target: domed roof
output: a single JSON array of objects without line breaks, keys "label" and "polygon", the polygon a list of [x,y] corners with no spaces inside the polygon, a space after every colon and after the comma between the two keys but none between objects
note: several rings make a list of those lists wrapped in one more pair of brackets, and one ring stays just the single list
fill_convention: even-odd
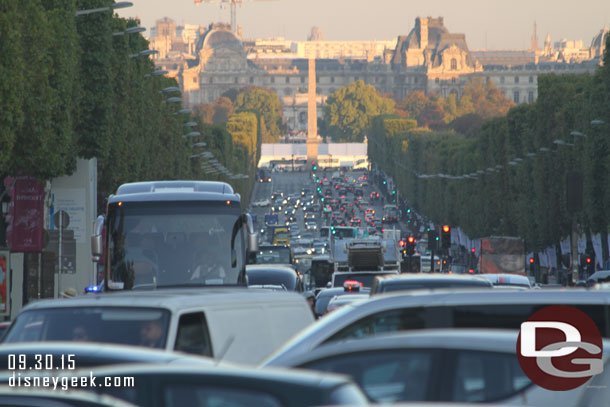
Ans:
[{"label": "domed roof", "polygon": [[606,36],[609,32],[608,28],[604,25],[604,27],[593,39],[591,45],[592,48],[604,47],[605,46]]},{"label": "domed roof", "polygon": [[209,31],[205,35],[203,41],[203,48],[216,48],[225,47],[232,48],[243,49],[243,44],[239,39],[231,30],[229,26],[222,24],[211,26]]}]

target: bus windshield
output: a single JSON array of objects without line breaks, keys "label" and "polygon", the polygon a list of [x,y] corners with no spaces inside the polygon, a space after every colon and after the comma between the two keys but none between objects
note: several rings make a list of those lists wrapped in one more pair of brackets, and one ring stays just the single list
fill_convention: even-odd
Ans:
[{"label": "bus windshield", "polygon": [[182,285],[204,285],[241,284],[241,272],[244,266],[243,249],[244,245],[243,234],[238,234],[235,243],[237,258],[236,267],[231,267],[231,238],[233,227],[240,214],[239,203],[227,206],[225,202],[207,201],[178,201],[166,202],[155,201],[153,202],[124,202],[120,205],[111,204],[108,211],[107,262],[106,281],[109,289],[132,289]]}]

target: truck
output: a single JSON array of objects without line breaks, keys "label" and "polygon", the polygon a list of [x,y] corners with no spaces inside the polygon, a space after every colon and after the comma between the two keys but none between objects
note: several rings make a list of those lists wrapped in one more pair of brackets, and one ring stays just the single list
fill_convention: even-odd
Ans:
[{"label": "truck", "polygon": [[335,272],[374,271],[388,271],[386,270],[400,271],[401,254],[399,249],[398,242],[391,239],[360,238],[356,239],[333,239],[331,242],[331,249],[330,253]]},{"label": "truck", "polygon": [[518,237],[494,236],[481,239],[481,248],[479,258],[479,273],[492,273],[496,274],[503,273],[526,275],[525,260],[525,247],[523,239]]},{"label": "truck", "polygon": [[397,206],[392,204],[386,204],[383,209],[383,213],[382,222],[385,223],[397,223],[399,219],[399,216],[400,212]]},{"label": "truck", "polygon": [[88,288],[89,292],[142,289],[153,289],[172,286],[245,285],[247,280],[245,270],[248,254],[258,249],[258,239],[250,215],[242,212],[240,197],[228,183],[204,181],[149,181],[123,184],[108,198],[106,212],[96,220],[95,231],[91,238],[92,256],[95,265],[103,268],[101,280],[95,285]]}]

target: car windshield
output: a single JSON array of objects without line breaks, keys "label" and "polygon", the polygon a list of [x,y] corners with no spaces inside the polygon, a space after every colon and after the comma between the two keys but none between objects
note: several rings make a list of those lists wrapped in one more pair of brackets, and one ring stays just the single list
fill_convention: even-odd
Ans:
[{"label": "car windshield", "polygon": [[168,310],[157,308],[86,307],[68,307],[49,309],[39,309],[22,312],[4,338],[2,343],[65,341],[113,343],[119,344],[160,348],[165,348],[170,315]]},{"label": "car windshield", "polygon": [[291,253],[289,247],[284,247],[278,246],[276,247],[260,247],[259,250],[256,254],[256,264],[291,264]]},{"label": "car windshield", "polygon": [[279,285],[284,286],[287,291],[294,291],[296,288],[296,273],[278,272],[271,270],[247,270],[248,281],[248,285],[254,285],[258,286],[263,285]]}]

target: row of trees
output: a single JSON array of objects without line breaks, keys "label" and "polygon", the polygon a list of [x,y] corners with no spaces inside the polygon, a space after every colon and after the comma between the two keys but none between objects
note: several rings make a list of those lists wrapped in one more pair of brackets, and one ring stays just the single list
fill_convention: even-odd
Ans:
[{"label": "row of trees", "polygon": [[179,86],[174,79],[150,74],[156,69],[150,58],[134,55],[149,48],[149,44],[140,34],[112,35],[138,25],[138,21],[122,19],[108,11],[76,16],[76,11],[110,6],[114,0],[5,0],[0,3],[0,93],[0,175],[33,175],[42,181],[73,173],[77,158],[98,158],[98,195],[102,200],[124,182],[155,179],[226,179],[205,173],[200,157],[193,157],[199,150],[192,145],[197,141],[207,141],[220,162],[234,173],[250,174],[249,180],[228,180],[242,196],[249,197],[261,141],[272,142],[278,139],[282,128],[279,98],[259,88],[231,94],[217,100],[213,107],[200,106],[197,131],[202,134],[202,139],[184,138],[185,123],[193,118],[176,112],[181,109],[180,103],[167,102],[168,97],[179,96],[178,92],[161,90]]},{"label": "row of trees", "polygon": [[[401,193],[417,211],[436,222],[459,226],[472,237],[495,235],[521,236],[525,238],[528,250],[539,250],[557,243],[570,233],[573,217],[587,233],[602,233],[604,258],[608,258],[606,237],[610,218],[610,57],[607,51],[603,66],[593,75],[544,75],[538,77],[538,97],[537,102],[513,107],[507,114],[485,120],[477,132],[438,131],[423,133],[417,129],[415,121],[394,115],[373,118],[369,141],[369,156],[374,163],[394,178]],[[584,208],[573,215],[567,208],[567,173],[576,171],[584,175]],[[466,174],[477,175],[458,178]]]},{"label": "row of trees", "polygon": [[[249,176],[248,180],[238,180],[232,183],[237,191],[243,196],[246,202],[250,196],[256,173],[256,168],[260,155],[261,143],[272,143],[278,141],[284,128],[279,97],[273,92],[265,89],[254,87],[246,87],[238,91],[231,91],[220,97],[210,104],[201,104],[196,107],[197,114],[196,119],[201,130],[200,140],[208,144],[207,149],[233,173],[241,173]],[[207,178],[223,180],[223,176],[209,169],[209,159],[199,158],[200,163]]]},{"label": "row of trees", "polygon": [[107,7],[114,2],[109,0],[3,0],[0,4],[0,50],[2,57],[0,62],[0,175],[31,175],[43,180],[73,173],[77,157],[98,159],[98,196],[107,196],[122,182],[147,179],[191,178],[199,176],[197,170],[189,161],[190,145],[182,136],[184,123],[189,117],[174,114],[181,106],[165,102],[171,94],[161,94],[160,90],[178,84],[171,78],[149,76],[155,67],[149,57],[129,57],[148,48],[148,43],[140,34],[126,35],[112,35],[137,25],[138,21],[119,18],[108,11],[85,15],[75,16],[77,10]]},{"label": "row of trees", "polygon": [[324,118],[319,126],[323,137],[328,137],[336,142],[361,142],[371,129],[372,119],[379,115],[394,115],[415,120],[420,130],[451,130],[468,135],[477,135],[484,120],[493,117],[505,115],[514,103],[503,95],[491,81],[486,82],[481,78],[473,78],[467,82],[459,101],[454,93],[445,98],[434,92],[427,95],[420,91],[411,92],[402,100],[398,101],[389,96],[380,95],[372,85],[368,85],[361,81],[356,81],[340,89],[329,96],[324,107]]}]

